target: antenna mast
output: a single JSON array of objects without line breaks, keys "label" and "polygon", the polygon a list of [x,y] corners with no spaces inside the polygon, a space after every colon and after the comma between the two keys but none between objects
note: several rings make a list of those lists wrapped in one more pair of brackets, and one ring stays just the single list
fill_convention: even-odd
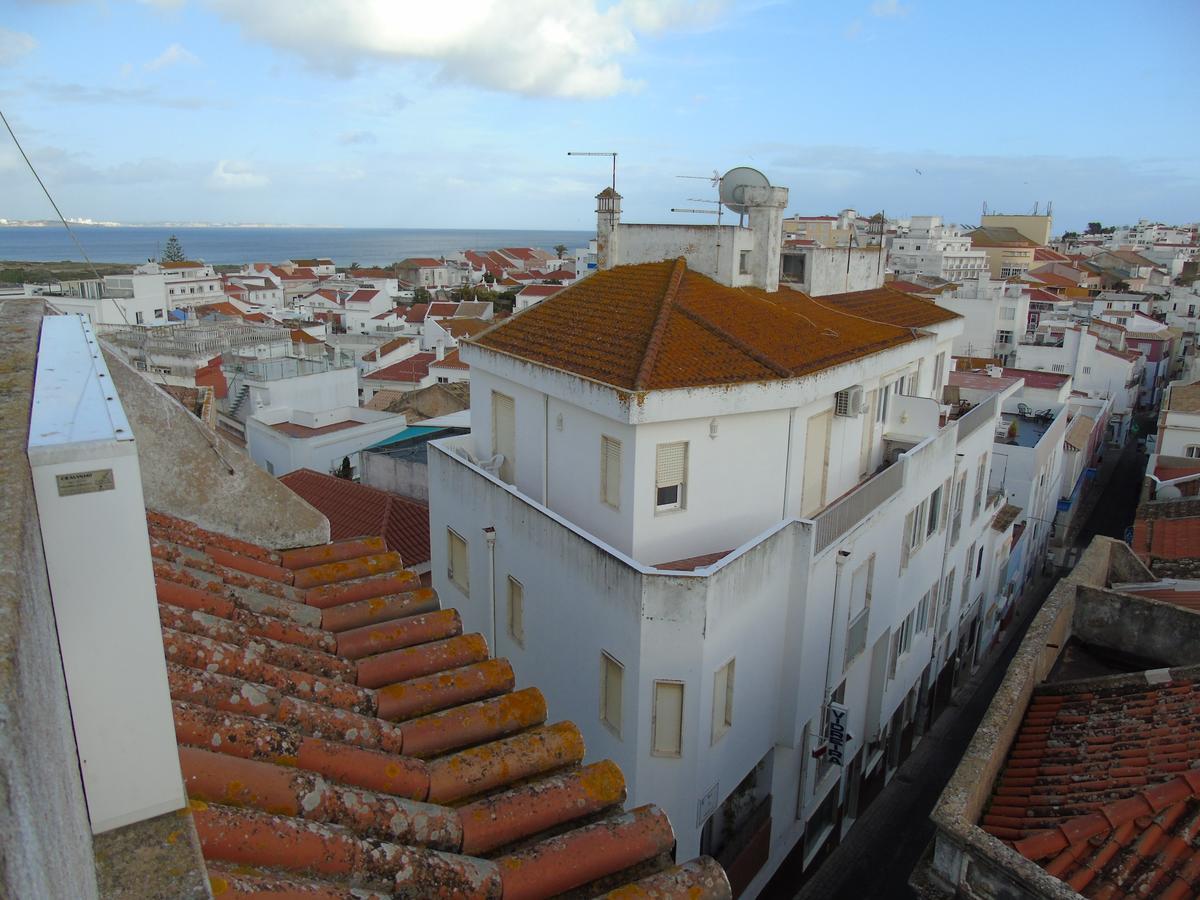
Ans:
[{"label": "antenna mast", "polygon": [[[614,151],[568,151],[567,156],[607,157],[611,157],[612,163],[612,190],[616,194],[616,179],[617,159],[618,153]],[[615,212],[610,210],[610,226],[615,222]]]}]

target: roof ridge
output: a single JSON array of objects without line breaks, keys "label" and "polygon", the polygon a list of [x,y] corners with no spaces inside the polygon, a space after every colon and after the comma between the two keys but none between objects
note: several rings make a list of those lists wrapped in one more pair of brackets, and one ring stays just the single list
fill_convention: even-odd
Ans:
[{"label": "roof ridge", "polygon": [[634,379],[634,390],[643,390],[659,354],[666,329],[667,322],[682,281],[683,275],[688,270],[684,257],[678,257],[674,262],[670,277],[662,298],[660,307],[649,337],[646,350]]}]

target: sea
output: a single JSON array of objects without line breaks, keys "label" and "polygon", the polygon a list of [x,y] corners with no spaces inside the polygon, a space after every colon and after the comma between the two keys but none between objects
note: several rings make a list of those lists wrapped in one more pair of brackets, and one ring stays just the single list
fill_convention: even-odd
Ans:
[{"label": "sea", "polygon": [[[550,250],[562,243],[571,255],[595,236],[593,232],[562,230],[281,227],[184,227],[71,225],[93,263],[136,263],[159,258],[170,235],[177,236],[187,257],[211,264],[238,264],[261,261],[277,263],[288,259],[326,257],[343,267],[355,262],[365,266],[387,265],[414,256],[435,256],[463,249],[487,250],[508,247],[532,247]],[[0,226],[0,260],[40,262],[82,261],[77,247],[60,224],[40,226]]]}]

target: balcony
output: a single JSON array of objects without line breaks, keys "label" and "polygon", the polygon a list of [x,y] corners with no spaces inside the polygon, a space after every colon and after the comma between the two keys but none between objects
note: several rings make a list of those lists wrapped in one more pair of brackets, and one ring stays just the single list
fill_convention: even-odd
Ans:
[{"label": "balcony", "polygon": [[903,463],[892,465],[824,508],[813,518],[816,525],[814,553],[820,553],[849,531],[902,489],[904,482]]}]

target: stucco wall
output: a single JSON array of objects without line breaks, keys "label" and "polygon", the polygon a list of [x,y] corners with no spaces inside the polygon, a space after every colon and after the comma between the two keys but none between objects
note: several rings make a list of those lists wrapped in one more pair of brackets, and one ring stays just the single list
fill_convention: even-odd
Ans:
[{"label": "stucco wall", "polygon": [[90,830],[83,794],[26,452],[37,339],[43,308],[41,300],[13,299],[0,302],[0,439],[3,443],[4,488],[0,493],[0,521],[6,522],[0,540],[0,680],[0,895],[10,897],[96,897],[97,891]]},{"label": "stucco wall", "polygon": [[329,526],[326,518],[256,465],[245,451],[220,437],[164,392],[141,376],[116,355],[105,350],[105,359],[137,441],[142,482],[147,508],[188,519],[201,527],[277,549],[328,542]]},{"label": "stucco wall", "polygon": [[384,453],[361,453],[361,480],[364,484],[408,497],[424,500],[428,500],[428,468],[426,462],[393,458]]}]

